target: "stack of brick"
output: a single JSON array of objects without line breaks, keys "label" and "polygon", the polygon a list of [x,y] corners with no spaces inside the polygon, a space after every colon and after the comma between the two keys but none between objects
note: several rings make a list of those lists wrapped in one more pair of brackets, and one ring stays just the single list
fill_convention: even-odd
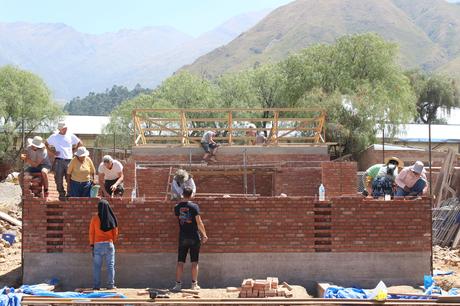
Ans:
[{"label": "stack of brick", "polygon": [[241,298],[254,298],[277,297],[287,297],[289,298],[293,296],[292,292],[287,288],[279,286],[278,278],[274,277],[267,277],[267,279],[246,279],[242,281],[241,290],[239,296]]}]

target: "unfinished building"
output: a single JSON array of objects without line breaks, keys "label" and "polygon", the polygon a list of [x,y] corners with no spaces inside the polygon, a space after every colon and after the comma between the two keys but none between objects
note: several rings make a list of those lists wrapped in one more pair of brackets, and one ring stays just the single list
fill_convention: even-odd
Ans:
[{"label": "unfinished building", "polygon": [[[209,237],[208,243],[202,247],[200,281],[203,287],[235,286],[247,277],[264,278],[273,274],[290,283],[302,285],[311,289],[316,281],[327,281],[347,286],[372,287],[382,279],[388,284],[418,284],[431,269],[431,199],[381,201],[365,198],[357,194],[356,162],[331,162],[324,137],[324,110],[266,110],[213,110],[210,115],[201,110],[190,111],[172,110],[165,111],[139,110],[134,114],[134,143],[132,155],[125,165],[125,197],[112,199],[111,204],[119,219],[120,238],[116,245],[116,282],[119,287],[170,287],[174,280],[178,233],[177,221],[173,213],[174,202],[170,200],[169,193],[172,174],[181,167],[192,173],[197,186],[196,201],[200,206]],[[88,237],[88,229],[91,216],[96,210],[98,198],[70,198],[66,201],[45,201],[24,190],[24,232],[23,237],[24,283],[33,283],[57,277],[66,288],[89,287],[92,277],[92,263]],[[207,165],[200,163],[203,152],[198,143],[202,132],[209,129],[210,123],[221,132],[219,140],[225,144],[219,149],[217,163]],[[255,123],[258,131],[264,131],[268,142],[264,145],[251,145],[247,122]],[[317,200],[318,188],[321,183],[326,187],[326,201]],[[263,116],[250,116],[254,112],[261,112]]]}]

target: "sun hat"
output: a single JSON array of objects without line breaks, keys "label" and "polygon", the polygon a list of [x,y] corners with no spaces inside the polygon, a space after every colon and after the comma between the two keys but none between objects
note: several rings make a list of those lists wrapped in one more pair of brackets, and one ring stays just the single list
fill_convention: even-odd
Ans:
[{"label": "sun hat", "polygon": [[89,152],[85,147],[81,146],[82,147],[78,147],[78,148],[74,155],[78,157],[89,156]]},{"label": "sun hat", "polygon": [[57,126],[58,130],[60,130],[66,128],[67,126],[65,122],[66,121],[59,121]]},{"label": "sun hat", "polygon": [[182,183],[188,180],[189,179],[189,175],[187,171],[183,169],[178,169],[175,174],[175,178],[178,182]]},{"label": "sun hat", "polygon": [[421,174],[423,171],[424,170],[424,166],[423,162],[419,161],[416,161],[411,167],[411,169],[414,173]]},{"label": "sun hat", "polygon": [[396,157],[387,157],[386,159],[385,157],[384,164],[386,165],[391,161],[396,161],[398,164],[398,168],[404,168],[404,161],[403,161],[400,159]]},{"label": "sun hat", "polygon": [[43,141],[42,137],[38,136],[35,136],[32,140],[30,144],[31,145],[37,148],[42,148],[46,145],[43,142]]}]

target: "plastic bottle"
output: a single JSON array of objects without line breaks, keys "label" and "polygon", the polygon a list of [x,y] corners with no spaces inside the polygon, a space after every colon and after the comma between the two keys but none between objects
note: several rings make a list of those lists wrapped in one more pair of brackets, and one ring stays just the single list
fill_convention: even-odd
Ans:
[{"label": "plastic bottle", "polygon": [[325,188],[322,183],[319,188],[319,201],[325,201]]}]

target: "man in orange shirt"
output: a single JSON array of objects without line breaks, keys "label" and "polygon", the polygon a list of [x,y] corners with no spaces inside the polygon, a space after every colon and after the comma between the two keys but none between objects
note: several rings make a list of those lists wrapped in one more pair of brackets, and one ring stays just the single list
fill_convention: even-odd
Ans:
[{"label": "man in orange shirt", "polygon": [[116,288],[114,283],[115,275],[115,250],[114,243],[118,237],[117,219],[112,210],[107,200],[101,199],[98,204],[98,215],[92,217],[89,230],[89,241],[93,251],[93,290],[100,290],[100,277],[103,259],[105,256],[108,276],[108,284],[107,289],[112,289]]}]

